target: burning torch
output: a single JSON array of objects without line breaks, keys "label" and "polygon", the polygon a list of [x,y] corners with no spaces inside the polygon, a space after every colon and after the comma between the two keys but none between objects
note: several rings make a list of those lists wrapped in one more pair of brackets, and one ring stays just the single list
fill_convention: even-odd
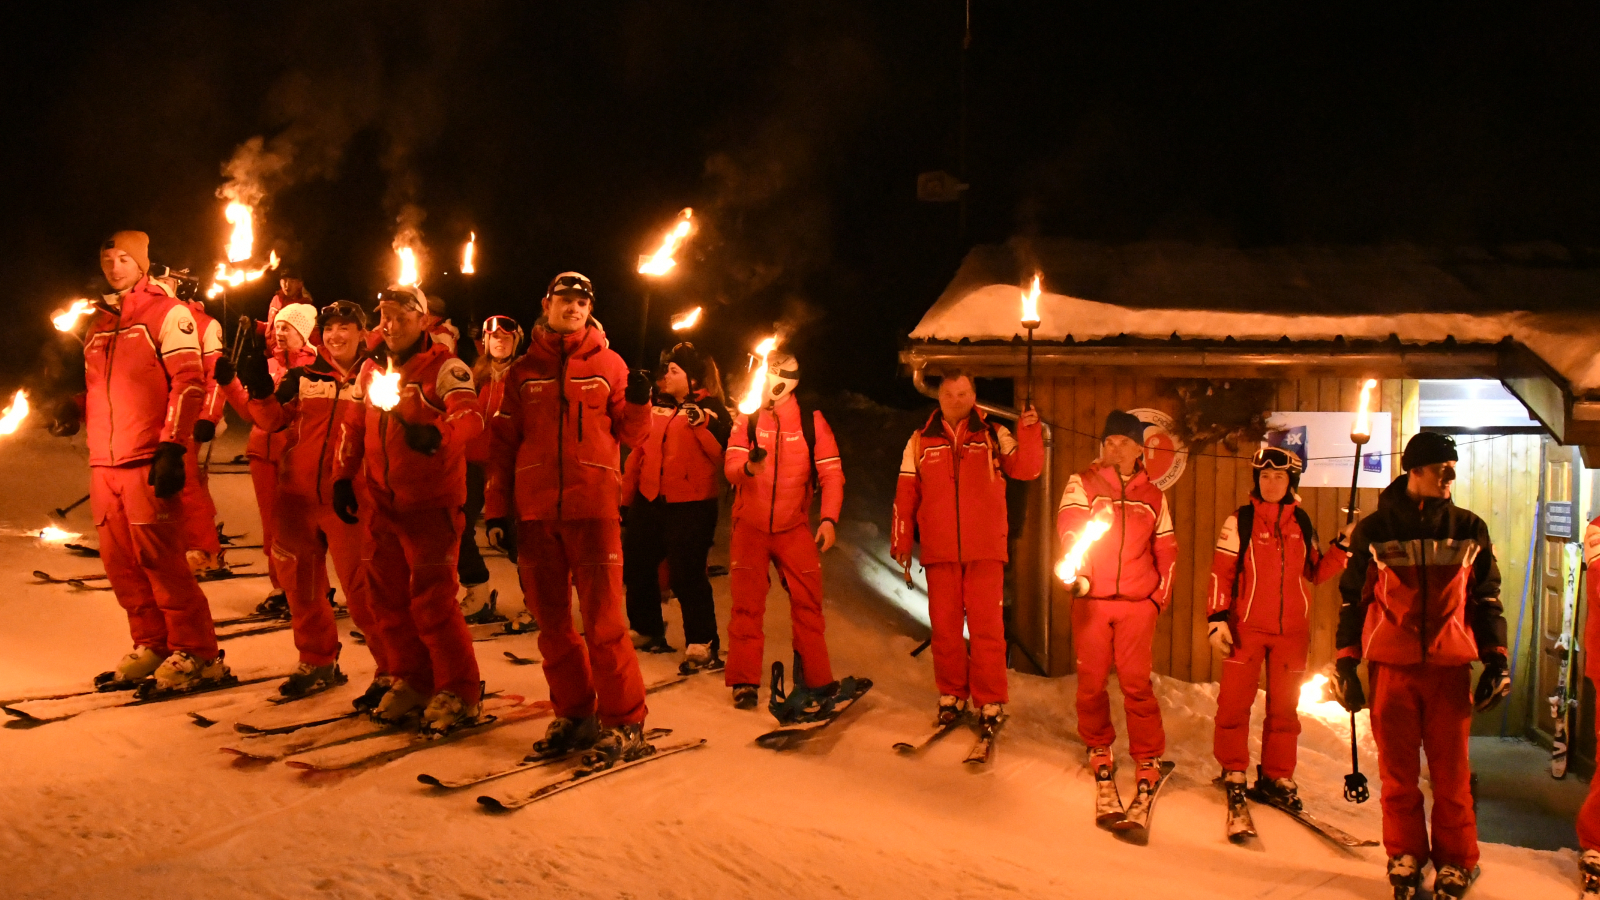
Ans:
[{"label": "burning torch", "polygon": [[93,313],[95,308],[94,301],[80,298],[74,300],[68,308],[52,316],[52,322],[56,330],[65,333],[70,333],[75,329],[82,318]]},{"label": "burning torch", "polygon": [[212,285],[207,290],[206,295],[208,299],[222,295],[223,311],[223,320],[228,319],[226,288],[261,279],[266,272],[277,268],[280,262],[275,250],[270,252],[267,264],[255,269],[232,267],[236,263],[246,263],[253,258],[254,249],[253,206],[235,201],[228,203],[224,210],[224,217],[231,227],[225,251],[227,262],[217,264]]},{"label": "burning torch", "polygon": [[[692,208],[685,208],[680,213],[674,225],[667,233],[655,253],[639,257],[637,269],[638,273],[649,278],[657,278],[668,274],[676,265],[674,254],[681,248],[693,231],[694,225]],[[640,318],[640,339],[637,354],[639,368],[643,368],[645,361],[645,347],[648,336],[649,309],[651,298],[651,282],[646,281]],[[677,330],[676,321],[673,327]]]},{"label": "burning torch", "polygon": [[[475,232],[469,232],[469,240],[463,247],[462,254],[461,273],[464,277],[474,275],[476,271],[475,262]],[[469,321],[475,328],[479,323],[476,313],[474,291],[467,290],[467,301]]]},{"label": "burning torch", "polygon": [[14,433],[28,415],[29,411],[26,390],[19,389],[14,396],[11,404],[0,415],[0,435],[9,435]]},{"label": "burning torch", "polygon": [[400,400],[400,373],[394,371],[392,358],[388,363],[385,372],[373,376],[369,382],[368,395],[374,406],[385,412],[392,411]]},{"label": "burning torch", "polygon": [[1038,301],[1041,291],[1042,275],[1036,273],[1030,289],[1022,291],[1021,326],[1027,330],[1026,357],[1026,392],[1024,408],[1030,404],[1033,385],[1032,368],[1034,331],[1041,323],[1038,311]]},{"label": "burning torch", "polygon": [[737,406],[738,411],[747,417],[747,431],[750,461],[759,463],[765,458],[766,452],[758,443],[756,422],[766,388],[768,369],[768,357],[777,346],[777,336],[771,336],[759,342],[752,355],[755,363],[751,370],[744,397]]},{"label": "burning torch", "polygon": [[671,322],[671,327],[674,332],[688,331],[697,326],[702,316],[703,310],[699,305],[687,311],[678,313],[673,316]]},{"label": "burning torch", "polygon": [[1087,553],[1094,543],[1109,531],[1112,523],[1109,515],[1104,511],[1087,523],[1083,532],[1079,534],[1073,545],[1064,555],[1055,568],[1056,577],[1070,589],[1074,588]]},{"label": "burning torch", "polygon": [[[1362,386],[1358,408],[1351,432],[1351,439],[1355,446],[1351,486],[1347,511],[1347,525],[1354,522],[1357,514],[1357,484],[1361,467],[1362,447],[1372,438],[1369,412],[1371,393],[1377,386],[1376,379],[1368,379]],[[1350,714],[1351,738],[1352,772],[1345,776],[1345,787],[1344,796],[1347,801],[1358,803],[1366,802],[1370,795],[1366,776],[1360,772],[1356,732],[1357,726],[1356,715],[1353,710]]]}]

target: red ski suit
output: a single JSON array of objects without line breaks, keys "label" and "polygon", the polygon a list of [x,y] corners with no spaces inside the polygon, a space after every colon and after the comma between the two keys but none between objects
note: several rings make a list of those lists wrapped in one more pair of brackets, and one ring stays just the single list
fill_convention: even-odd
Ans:
[{"label": "red ski suit", "polygon": [[[202,550],[215,560],[221,549],[216,524],[216,507],[210,494],[206,471],[201,465],[203,449],[191,433],[186,442],[187,450],[185,456],[186,480],[181,496],[184,507],[183,531],[187,550]],[[196,323],[203,369],[203,402],[197,418],[216,424],[221,416],[221,397],[214,379],[215,367],[223,352],[222,326],[205,312],[203,302],[196,300],[187,304]]]},{"label": "red ski suit", "polygon": [[1248,743],[1250,719],[1263,664],[1267,666],[1266,713],[1262,736],[1261,767],[1268,779],[1292,778],[1296,767],[1298,736],[1302,728],[1296,708],[1307,659],[1312,585],[1323,583],[1341,573],[1349,554],[1334,543],[1325,554],[1315,546],[1316,536],[1296,514],[1297,502],[1291,495],[1282,503],[1269,503],[1253,495],[1250,500],[1251,535],[1243,542],[1239,533],[1239,513],[1226,518],[1214,552],[1208,619],[1227,622],[1233,637],[1233,652],[1223,660],[1214,735],[1214,754],[1225,771],[1246,771],[1249,761]]},{"label": "red ski suit", "polygon": [[97,528],[103,562],[115,595],[128,615],[133,645],[148,647],[159,655],[181,650],[201,660],[213,660],[218,652],[209,606],[185,561],[182,494],[158,499],[148,481],[153,457],[160,443],[192,444],[193,426],[202,401],[203,379],[197,328],[189,308],[146,277],[92,317],[84,335],[87,390],[83,398],[91,472],[91,509]]},{"label": "red ski suit", "polygon": [[[482,691],[470,634],[457,606],[457,565],[466,491],[465,448],[484,426],[468,366],[423,333],[408,356],[395,355],[394,370],[399,376],[399,403],[389,412],[372,405],[371,379],[386,372],[391,356],[385,347],[364,362],[358,374],[356,393],[363,403],[334,425],[339,441],[335,465],[340,479],[352,479],[363,471],[370,502],[361,510],[365,529],[361,556],[387,671],[424,696],[450,690],[469,705],[479,701]],[[406,445],[404,424],[435,426],[442,435],[439,449],[427,456]]]},{"label": "red ski suit", "polygon": [[730,588],[732,596],[725,684],[760,684],[764,665],[764,618],[772,565],[777,567],[781,583],[789,595],[793,646],[802,661],[806,687],[820,687],[834,681],[826,644],[820,555],[808,525],[814,482],[821,486],[821,520],[836,524],[841,510],[845,479],[835,437],[820,411],[812,412],[816,446],[807,449],[799,402],[790,393],[773,408],[758,410],[755,426],[756,442],[767,451],[760,476],[752,476],[745,465],[749,459],[751,426],[747,415],[736,418],[725,457],[725,475],[736,491],[732,520]]},{"label": "red ski suit", "polygon": [[[976,706],[1008,702],[1003,606],[1003,571],[1008,558],[1006,479],[1031,480],[1039,475],[1043,462],[1042,427],[1038,424],[1020,428],[1016,439],[1006,427],[990,422],[976,409],[953,429],[937,409],[907,443],[900,468],[892,522],[892,551],[897,558],[911,553],[913,540],[921,541],[921,560],[926,570],[936,686],[940,693],[972,700]],[[963,624],[970,635],[970,648],[963,636]]]},{"label": "red ski suit", "polygon": [[[1445,499],[1420,500],[1407,496],[1408,475],[1403,474],[1381,494],[1377,511],[1359,522],[1351,539],[1351,558],[1340,585],[1343,602],[1336,640],[1338,658],[1367,658],[1373,735],[1378,745],[1385,848],[1390,856],[1410,854],[1424,862],[1473,869],[1478,859],[1476,819],[1471,793],[1468,748],[1472,709],[1471,661],[1506,657],[1506,629],[1499,597],[1500,579],[1486,523]],[[1420,750],[1427,754],[1433,796],[1431,841],[1420,790]]]},{"label": "red ski suit", "polygon": [[[315,666],[329,665],[338,659],[340,645],[333,611],[326,599],[328,586],[326,560],[331,555],[353,622],[364,635],[380,674],[392,674],[372,605],[362,561],[362,525],[342,522],[333,511],[332,496],[341,431],[364,413],[356,384],[361,358],[347,371],[340,370],[324,349],[312,364],[289,370],[272,397],[250,401],[251,414],[264,430],[283,435],[284,447],[278,468],[274,543],[268,550],[278,566],[291,612],[295,643],[300,661]],[[363,509],[371,509],[364,481],[357,479],[358,501]]]},{"label": "red ski suit", "polygon": [[487,462],[490,454],[494,430],[493,424],[504,402],[506,381],[505,377],[510,371],[510,362],[504,365],[492,364],[487,367],[487,378],[476,385],[482,413],[488,427],[469,443],[466,457],[469,463],[483,464]]},{"label": "red ski suit", "polygon": [[[620,521],[620,443],[636,448],[648,434],[649,405],[625,402],[628,367],[608,346],[603,330],[593,320],[580,331],[565,335],[549,330],[542,319],[532,330],[529,350],[509,370],[489,462],[485,506],[485,519],[518,516],[518,572],[525,598],[540,628],[539,645],[556,715],[568,718],[596,716],[604,727],[643,722],[647,712],[644,687],[624,611]],[[571,615],[571,591],[576,587],[585,632],[580,640]]]},{"label": "red ski suit", "polygon": [[[1587,603],[1587,615],[1582,646],[1588,651],[1584,653],[1584,675],[1594,683],[1600,686],[1600,517],[1590,522],[1584,533],[1585,580]],[[1577,830],[1581,850],[1600,849],[1600,779],[1592,779],[1588,795],[1579,813]]]},{"label": "red ski suit", "polygon": [[[701,407],[707,417],[698,425],[690,425],[679,404],[651,406],[650,432],[636,452],[630,454],[625,465],[622,495],[624,505],[631,505],[635,497],[642,495],[647,501],[661,498],[668,504],[710,499],[717,496],[719,472],[724,456],[724,448],[713,429],[728,429],[729,422],[715,422],[716,412],[709,406]],[[691,395],[686,402],[703,404],[707,395],[702,391]]]},{"label": "red ski suit", "polygon": [[[239,379],[235,378],[220,389],[223,395],[244,419],[252,423],[246,450],[252,484],[262,523],[264,549],[268,547],[267,562],[269,580],[275,589],[284,589],[277,561],[270,554],[276,535],[275,525],[276,495],[279,478],[278,466],[285,442],[285,435],[264,428],[254,420],[247,391]],[[280,384],[288,370],[312,364],[317,358],[316,348],[306,344],[287,359],[280,351],[268,359],[268,369],[275,386]]]},{"label": "red ski suit", "polygon": [[1109,747],[1115,738],[1106,683],[1114,664],[1123,694],[1132,757],[1139,760],[1161,757],[1165,749],[1164,730],[1150,678],[1156,620],[1169,601],[1178,548],[1166,496],[1150,482],[1142,467],[1124,482],[1114,466],[1096,466],[1070,477],[1058,509],[1057,531],[1063,551],[1072,547],[1091,520],[1108,521],[1111,528],[1087,551],[1079,576],[1089,579],[1088,595],[1073,600],[1072,623],[1078,682],[1076,699],[1080,734],[1090,748]]}]

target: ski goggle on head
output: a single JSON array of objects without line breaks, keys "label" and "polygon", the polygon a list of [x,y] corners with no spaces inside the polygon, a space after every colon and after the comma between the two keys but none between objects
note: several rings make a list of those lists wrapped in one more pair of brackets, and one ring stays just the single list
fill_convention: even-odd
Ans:
[{"label": "ski goggle on head", "polygon": [[1252,467],[1257,470],[1268,469],[1286,470],[1292,473],[1300,473],[1303,468],[1303,462],[1297,454],[1279,447],[1268,447],[1257,450],[1252,459]]},{"label": "ski goggle on head", "polygon": [[572,293],[584,295],[592,301],[595,296],[592,282],[586,276],[576,272],[565,272],[555,277],[548,287],[546,296],[551,297],[563,293]]},{"label": "ski goggle on head", "polygon": [[346,321],[357,325],[364,330],[367,326],[367,316],[364,310],[354,302],[347,300],[339,300],[320,308],[318,319],[318,327],[323,327],[332,322]]},{"label": "ski goggle on head", "polygon": [[521,330],[519,324],[509,316],[499,315],[494,315],[485,320],[482,326],[482,334],[498,333],[517,334]]}]

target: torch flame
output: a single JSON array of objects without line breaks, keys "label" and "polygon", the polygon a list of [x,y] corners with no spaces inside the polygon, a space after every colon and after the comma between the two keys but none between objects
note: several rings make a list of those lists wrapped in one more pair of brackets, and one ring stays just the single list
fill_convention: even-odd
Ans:
[{"label": "torch flame", "polygon": [[1056,566],[1055,574],[1062,583],[1069,586],[1074,584],[1090,547],[1111,528],[1109,517],[1097,517],[1088,523],[1082,533]]},{"label": "torch flame", "polygon": [[1363,443],[1371,437],[1371,432],[1369,416],[1370,394],[1377,386],[1377,381],[1369,378],[1364,384],[1361,391],[1359,406],[1354,424],[1352,428],[1352,438],[1355,443]]},{"label": "torch flame", "polygon": [[1038,311],[1038,301],[1042,288],[1042,275],[1036,273],[1033,279],[1031,288],[1022,292],[1022,305],[1021,324],[1028,329],[1037,328],[1041,322]]},{"label": "torch flame", "polygon": [[641,274],[652,276],[661,276],[670,271],[677,264],[673,256],[686,240],[692,231],[693,225],[692,219],[693,211],[691,207],[681,211],[677,222],[664,238],[661,247],[652,255],[640,258],[637,271]]},{"label": "torch flame", "polygon": [[8,435],[14,433],[28,414],[29,408],[25,390],[18,390],[14,396],[12,403],[0,416],[0,435]]},{"label": "torch flame", "polygon": [[52,525],[44,528],[39,532],[38,537],[47,542],[59,542],[77,539],[83,535],[76,533],[68,532]]},{"label": "torch flame", "polygon": [[691,310],[676,315],[672,318],[671,327],[673,331],[681,331],[691,329],[697,325],[702,315],[702,308],[697,306]]},{"label": "torch flame", "polygon": [[373,376],[369,386],[368,395],[375,406],[385,411],[390,411],[397,405],[400,399],[400,374],[393,369],[392,359],[388,364],[387,369],[384,373]]},{"label": "torch flame", "polygon": [[208,298],[217,296],[227,287],[236,287],[240,284],[257,280],[264,276],[266,272],[277,268],[281,262],[274,249],[269,255],[269,263],[258,269],[238,269],[218,262],[214,276],[214,281],[207,292]]},{"label": "torch flame", "polygon": [[227,260],[231,263],[249,260],[253,255],[254,236],[253,231],[253,210],[249,205],[237,202],[231,202],[225,207],[224,215],[227,222],[233,226],[226,252]]},{"label": "torch flame", "polygon": [[1298,713],[1313,715],[1328,721],[1343,721],[1349,714],[1336,700],[1331,699],[1330,692],[1331,685],[1327,676],[1319,673],[1314,675],[1302,684],[1297,709]]},{"label": "torch flame", "polygon": [[93,308],[92,301],[80,298],[73,301],[69,308],[53,317],[52,321],[57,331],[68,332],[72,330],[80,319],[91,312]]},{"label": "torch flame", "polygon": [[469,237],[469,241],[464,245],[461,270],[462,274],[475,274],[475,268],[474,262],[475,252],[475,232],[471,232]]},{"label": "torch flame", "polygon": [[396,251],[399,261],[399,275],[396,282],[402,286],[415,287],[419,280],[415,252],[412,247],[397,247]]},{"label": "torch flame", "polygon": [[748,416],[753,415],[759,410],[765,390],[768,367],[768,357],[777,345],[777,336],[767,338],[757,345],[753,355],[758,357],[758,362],[752,371],[745,395],[738,406],[739,412]]}]

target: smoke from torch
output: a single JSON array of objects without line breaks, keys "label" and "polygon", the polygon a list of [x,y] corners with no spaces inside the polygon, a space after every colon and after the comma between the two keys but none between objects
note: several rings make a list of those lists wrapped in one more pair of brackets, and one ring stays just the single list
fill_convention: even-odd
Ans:
[{"label": "smoke from torch", "polygon": [[738,405],[739,412],[747,416],[753,416],[759,409],[765,392],[768,369],[768,357],[777,345],[777,336],[767,338],[757,345],[753,354],[759,361],[752,371],[744,397]]},{"label": "smoke from torch", "polygon": [[677,222],[664,238],[661,247],[652,255],[640,257],[637,271],[641,274],[652,276],[662,276],[676,266],[674,255],[687,239],[693,228],[693,208],[686,208],[680,212]]},{"label": "smoke from torch", "polygon": [[475,256],[475,231],[469,234],[469,241],[464,245],[461,270],[462,274],[475,274],[475,268],[474,262]]},{"label": "smoke from torch", "polygon": [[17,390],[12,402],[0,416],[0,435],[6,435],[13,434],[28,415],[29,407],[25,390]]},{"label": "smoke from torch", "polygon": [[672,318],[671,327],[673,331],[682,331],[694,328],[698,323],[702,314],[702,307],[697,306],[689,311],[677,314]]},{"label": "smoke from torch", "polygon": [[374,405],[385,411],[390,411],[397,405],[400,399],[399,387],[400,383],[400,374],[394,371],[391,359],[384,373],[374,375],[371,380],[368,391],[368,395]]},{"label": "smoke from torch", "polygon": [[1070,587],[1075,583],[1088,551],[1092,545],[1110,529],[1111,523],[1109,518],[1097,517],[1088,523],[1073,545],[1062,558],[1055,568],[1055,574],[1064,584]]}]

